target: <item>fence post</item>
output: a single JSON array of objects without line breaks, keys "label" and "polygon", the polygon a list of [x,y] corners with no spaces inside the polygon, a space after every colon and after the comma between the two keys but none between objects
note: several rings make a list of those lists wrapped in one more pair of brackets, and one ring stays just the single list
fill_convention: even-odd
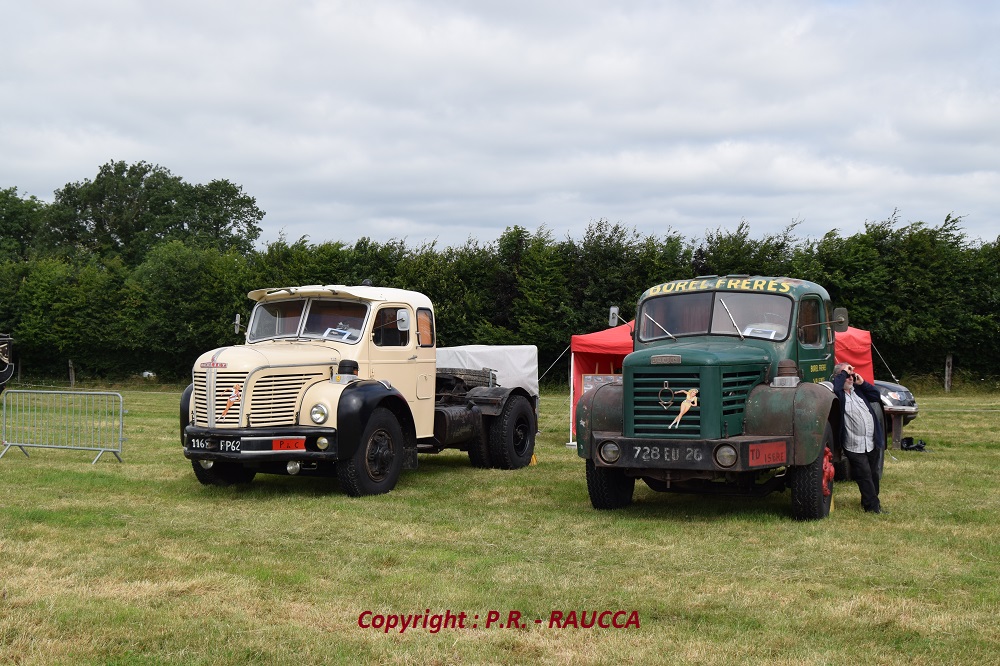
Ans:
[{"label": "fence post", "polygon": [[952,383],[952,373],[953,361],[952,354],[950,353],[946,355],[945,374],[945,380],[944,389],[946,393],[951,391]]},{"label": "fence post", "polygon": [[71,390],[75,384],[75,375],[73,363],[71,358],[68,363],[69,379],[69,383]]}]

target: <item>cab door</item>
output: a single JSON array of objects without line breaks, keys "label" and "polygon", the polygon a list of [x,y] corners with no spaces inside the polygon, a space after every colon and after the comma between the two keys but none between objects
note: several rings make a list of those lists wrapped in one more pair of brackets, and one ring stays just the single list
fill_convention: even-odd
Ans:
[{"label": "cab door", "polygon": [[418,437],[430,436],[433,431],[435,356],[433,346],[427,348],[422,341],[418,345],[418,328],[413,324],[416,320],[413,308],[402,304],[385,304],[376,309],[371,337],[368,344],[370,361],[370,378],[387,381],[405,397],[413,416]]},{"label": "cab door", "polygon": [[833,368],[833,341],[827,323],[830,319],[827,306],[818,295],[804,295],[799,303],[796,330],[796,342],[799,370],[802,381],[816,383],[829,379]]}]

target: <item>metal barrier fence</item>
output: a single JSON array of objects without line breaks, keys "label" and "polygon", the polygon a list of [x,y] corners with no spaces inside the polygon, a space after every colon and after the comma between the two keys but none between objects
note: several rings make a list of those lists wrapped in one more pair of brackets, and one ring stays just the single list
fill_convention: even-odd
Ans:
[{"label": "metal barrier fence", "polygon": [[96,463],[105,452],[110,452],[122,463],[123,424],[124,410],[122,397],[119,393],[98,392],[9,390],[3,393],[3,413],[2,442],[4,446],[0,459],[11,447],[17,447],[28,457],[27,448],[51,448],[99,451],[92,464]]}]

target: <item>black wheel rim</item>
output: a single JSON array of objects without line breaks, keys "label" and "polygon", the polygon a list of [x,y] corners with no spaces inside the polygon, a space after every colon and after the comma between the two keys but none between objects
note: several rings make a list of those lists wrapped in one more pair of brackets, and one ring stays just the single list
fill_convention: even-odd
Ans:
[{"label": "black wheel rim", "polygon": [[373,481],[381,481],[388,475],[391,468],[394,455],[392,438],[386,431],[381,429],[374,432],[369,439],[366,446],[365,465],[367,474]]},{"label": "black wheel rim", "polygon": [[529,447],[531,434],[530,431],[530,419],[525,417],[517,419],[512,435],[513,440],[512,447],[516,455],[520,457],[525,455]]}]

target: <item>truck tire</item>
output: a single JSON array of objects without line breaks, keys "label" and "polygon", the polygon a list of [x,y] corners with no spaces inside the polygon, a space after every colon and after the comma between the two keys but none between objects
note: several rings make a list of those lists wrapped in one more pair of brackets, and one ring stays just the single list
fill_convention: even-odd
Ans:
[{"label": "truck tire", "polygon": [[438,368],[436,373],[451,375],[463,381],[467,388],[482,387],[493,386],[493,378],[492,371],[487,368],[476,370],[464,368]]},{"label": "truck tire", "polygon": [[192,466],[196,477],[202,484],[219,486],[242,485],[250,484],[256,476],[256,471],[234,463],[192,460]]},{"label": "truck tire", "polygon": [[586,477],[589,496],[593,507],[598,510],[606,510],[624,508],[632,503],[635,483],[635,478],[626,476],[622,470],[602,467],[597,467],[592,460],[586,460]]},{"label": "truck tire", "polygon": [[[816,520],[828,517],[832,504],[834,481],[832,471],[828,478],[824,468],[827,463],[826,451],[831,449],[833,442],[833,433],[831,425],[827,422],[823,437],[823,446],[814,461],[807,465],[791,467],[789,471],[791,493],[792,515],[797,520]],[[829,482],[829,494],[824,494],[824,485]]]},{"label": "truck tire", "polygon": [[521,468],[529,464],[533,455],[536,431],[535,414],[527,398],[515,394],[510,396],[500,415],[491,420],[489,438],[490,457],[495,467],[508,470]]},{"label": "truck tire", "polygon": [[489,436],[485,426],[481,431],[480,435],[469,442],[468,453],[472,467],[489,469],[494,466],[490,453]]},{"label": "truck tire", "polygon": [[183,392],[180,401],[180,438],[182,446],[185,444],[184,435],[186,426],[190,424],[189,413],[190,415],[190,403],[193,391],[193,384],[189,384]]},{"label": "truck tire", "polygon": [[404,455],[404,437],[400,426],[394,414],[386,407],[378,407],[372,412],[361,438],[359,445],[350,460],[338,462],[336,466],[337,475],[342,487],[347,494],[353,497],[388,493],[395,487],[401,473]]}]

